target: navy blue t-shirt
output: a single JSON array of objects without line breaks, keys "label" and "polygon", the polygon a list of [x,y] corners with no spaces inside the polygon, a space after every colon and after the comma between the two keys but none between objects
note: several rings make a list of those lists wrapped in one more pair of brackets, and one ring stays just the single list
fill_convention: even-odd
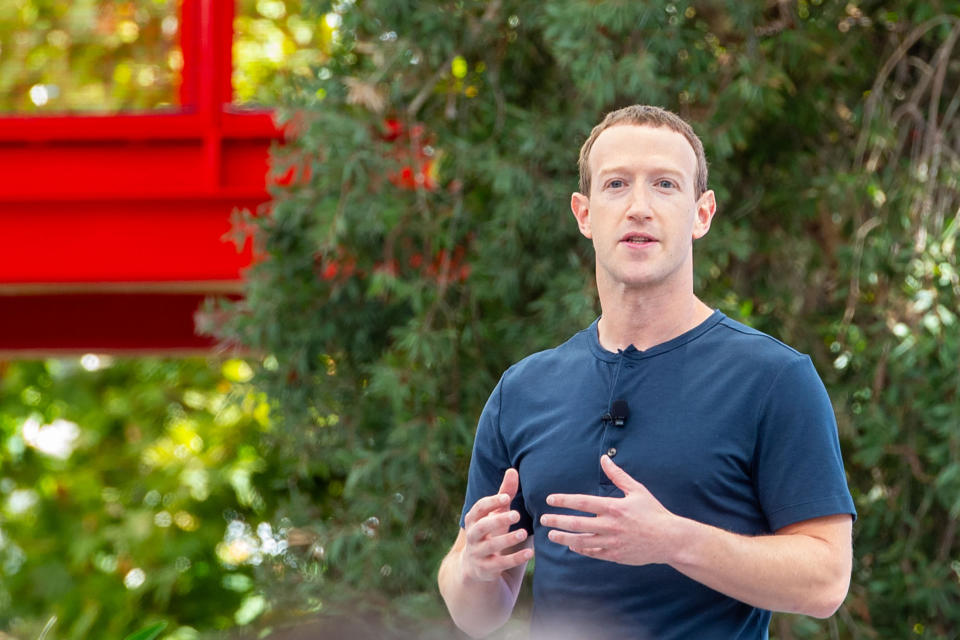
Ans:
[{"label": "navy blue t-shirt", "polygon": [[[830,514],[856,514],[845,477],[833,411],[827,393],[809,358],[772,337],[733,321],[717,310],[699,326],[665,343],[641,352],[632,346],[613,354],[600,346],[596,322],[557,348],[531,355],[505,371],[480,416],[462,518],[478,499],[496,493],[507,467],[519,470],[520,490],[513,506],[522,514],[519,525],[535,535],[533,636],[578,637],[580,625],[594,637],[643,638],[766,638],[771,613],[739,602],[692,580],[666,565],[628,566],[581,556],[547,539],[547,528],[538,525],[542,513],[559,511],[546,505],[547,494],[560,493],[623,496],[600,469],[600,456],[606,453],[673,513],[744,535],[770,534],[789,524]],[[621,428],[601,418],[618,398],[627,401],[630,416]]]}]

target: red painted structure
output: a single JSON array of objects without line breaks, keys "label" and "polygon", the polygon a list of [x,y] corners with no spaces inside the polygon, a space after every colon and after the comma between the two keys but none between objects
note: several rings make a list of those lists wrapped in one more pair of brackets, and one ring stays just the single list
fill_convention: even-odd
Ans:
[{"label": "red painted structure", "polygon": [[112,115],[24,116],[0,117],[0,355],[22,357],[74,352],[153,353],[205,351],[213,342],[194,333],[193,313],[208,294],[239,294],[242,269],[251,262],[250,246],[240,251],[223,237],[231,230],[230,216],[236,208],[255,209],[269,199],[266,186],[270,143],[281,138],[269,110],[248,110],[231,105],[233,3],[221,0],[182,0],[181,41],[184,62],[179,109]]}]

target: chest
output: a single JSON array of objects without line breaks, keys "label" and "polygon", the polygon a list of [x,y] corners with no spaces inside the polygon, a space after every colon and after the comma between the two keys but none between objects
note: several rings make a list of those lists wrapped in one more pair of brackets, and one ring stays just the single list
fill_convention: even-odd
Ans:
[{"label": "chest", "polygon": [[[612,496],[623,495],[604,474],[598,461],[605,453],[674,513],[734,530],[750,532],[764,529],[764,519],[757,504],[753,470],[756,436],[756,408],[748,394],[729,394],[729,381],[709,385],[700,372],[688,369],[682,357],[652,367],[642,361],[619,363],[619,370],[607,363],[596,363],[590,374],[565,383],[556,378],[548,388],[532,383],[524,392],[524,399],[502,417],[503,431],[510,457],[519,470],[525,505],[535,524],[547,509],[546,497],[554,492]],[[603,419],[613,399],[625,401],[629,414],[622,427]]]}]

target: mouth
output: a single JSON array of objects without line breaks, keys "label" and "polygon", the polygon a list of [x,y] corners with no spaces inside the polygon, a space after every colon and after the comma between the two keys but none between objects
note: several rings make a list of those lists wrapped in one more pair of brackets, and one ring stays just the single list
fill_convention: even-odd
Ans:
[{"label": "mouth", "polygon": [[620,241],[625,243],[639,245],[657,242],[657,239],[648,234],[642,233],[628,233],[623,236]]}]

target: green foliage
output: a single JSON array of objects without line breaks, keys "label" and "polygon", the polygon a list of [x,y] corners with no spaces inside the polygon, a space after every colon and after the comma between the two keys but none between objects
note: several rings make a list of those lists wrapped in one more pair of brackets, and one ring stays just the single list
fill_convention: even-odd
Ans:
[{"label": "green foliage", "polygon": [[[184,61],[180,40],[180,3],[176,0],[77,0],[67,3],[54,0],[8,0],[0,4],[0,112],[45,113],[68,111],[105,112],[170,108],[180,104],[178,93]],[[301,0],[236,0],[233,52],[235,103],[276,103],[278,86],[296,76],[310,75],[310,66],[323,60],[330,45],[331,26],[301,13]]]},{"label": "green foliage", "polygon": [[23,0],[0,3],[0,111],[35,112],[72,110],[97,111],[152,108],[177,104],[176,94],[182,60],[178,40],[177,2],[173,0],[141,0],[137,2],[113,2],[83,0],[67,3],[50,0]]},{"label": "green foliage", "polygon": [[175,627],[167,638],[195,638],[198,630],[232,627],[245,599],[256,595],[251,578],[255,560],[283,560],[276,547],[267,548],[266,536],[232,535],[270,516],[270,492],[258,481],[261,474],[274,478],[280,473],[256,447],[260,436],[269,429],[268,408],[263,397],[249,386],[250,366],[238,359],[213,364],[202,361],[116,360],[87,356],[83,358],[0,364],[0,628],[18,638],[37,639],[46,623],[48,639],[120,638],[140,628],[138,638],[155,638],[164,625]]},{"label": "green foliage", "polygon": [[332,28],[324,20],[317,20],[301,11],[301,0],[237,0],[232,52],[234,71],[232,80],[235,103],[275,104],[280,87],[291,83],[291,76],[311,76],[313,66],[323,61],[330,46]]},{"label": "green foliage", "polygon": [[372,0],[315,7],[341,15],[330,57],[311,82],[299,81],[288,89],[286,118],[297,135],[274,159],[292,183],[276,192],[270,215],[247,218],[264,259],[251,271],[245,301],[236,304],[222,335],[269,355],[255,380],[277,404],[276,446],[291,471],[289,516],[297,526],[312,526],[323,549],[322,562],[302,574],[297,587],[327,599],[352,588],[393,600],[395,612],[437,611],[434,571],[456,531],[475,419],[500,373],[514,360],[565,339],[596,315],[591,252],[567,213],[579,145],[606,110],[634,102],[659,103],[691,119],[705,141],[721,214],[696,251],[698,291],[709,303],[812,354],[834,398],[857,508],[855,584],[841,613],[829,622],[779,616],[774,625],[777,637],[945,637],[960,624],[956,529],[960,490],[957,309],[956,215],[958,196],[957,2],[842,2],[756,3],[440,1],[416,3]]},{"label": "green foliage", "polygon": [[153,640],[159,636],[166,627],[167,623],[163,621],[144,628],[126,637],[125,640]]}]

